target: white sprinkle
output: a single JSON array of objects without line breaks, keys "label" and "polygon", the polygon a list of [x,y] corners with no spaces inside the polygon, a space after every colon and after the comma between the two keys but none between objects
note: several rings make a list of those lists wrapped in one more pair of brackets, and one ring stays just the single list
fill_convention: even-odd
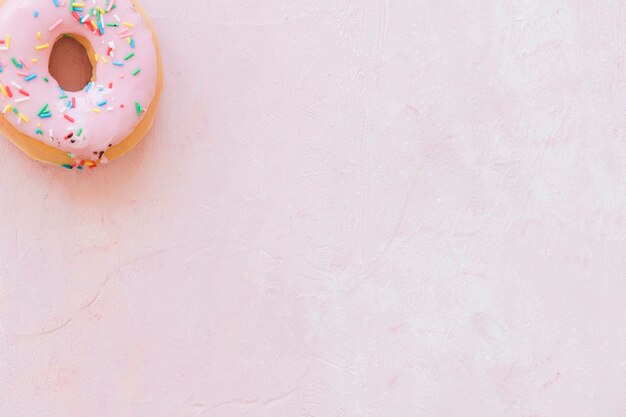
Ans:
[{"label": "white sprinkle", "polygon": [[20,103],[25,101],[30,100],[30,97],[24,97],[14,100],[15,103]]},{"label": "white sprinkle", "polygon": [[18,84],[14,82],[12,82],[12,86],[13,85],[19,89],[22,89],[22,87]]},{"label": "white sprinkle", "polygon": [[62,23],[63,21],[64,20],[60,19],[56,21],[53,25],[49,27],[49,31],[52,31]]}]

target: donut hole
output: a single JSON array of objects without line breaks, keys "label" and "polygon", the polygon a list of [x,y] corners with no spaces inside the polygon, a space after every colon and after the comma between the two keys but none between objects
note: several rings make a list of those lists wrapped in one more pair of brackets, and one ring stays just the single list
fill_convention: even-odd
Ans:
[{"label": "donut hole", "polygon": [[82,90],[88,83],[94,79],[94,66],[90,57],[94,55],[89,51],[93,49],[90,44],[86,39],[76,35],[70,35],[66,34],[58,38],[55,42],[52,48],[48,66],[50,75],[56,80],[61,88],[66,91],[73,92]]}]

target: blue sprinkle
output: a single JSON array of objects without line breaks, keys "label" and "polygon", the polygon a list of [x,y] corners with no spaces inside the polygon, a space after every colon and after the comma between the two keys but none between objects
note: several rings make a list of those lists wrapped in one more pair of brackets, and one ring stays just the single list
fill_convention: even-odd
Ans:
[{"label": "blue sprinkle", "polygon": [[37,76],[36,74],[32,74],[30,75],[26,77],[25,76],[25,81],[30,81],[36,78]]},{"label": "blue sprinkle", "polygon": [[103,100],[97,104],[100,108],[101,107],[107,104],[107,101],[105,100]]},{"label": "blue sprinkle", "polygon": [[122,66],[124,65],[123,62],[117,61],[113,61],[112,63],[117,66]]},{"label": "blue sprinkle", "polygon": [[60,5],[58,1],[59,0],[53,0],[56,7],[60,7]]},{"label": "blue sprinkle", "polygon": [[135,47],[135,43],[134,38],[131,38],[130,45],[133,50]]},{"label": "blue sprinkle", "polygon": [[35,18],[38,17],[39,13],[38,11],[34,11],[34,16]]},{"label": "blue sprinkle", "polygon": [[63,168],[70,169],[70,170],[73,169],[72,165],[66,164],[61,165]]},{"label": "blue sprinkle", "polygon": [[86,92],[88,92],[91,87],[94,84],[90,81],[86,86],[84,90]]}]

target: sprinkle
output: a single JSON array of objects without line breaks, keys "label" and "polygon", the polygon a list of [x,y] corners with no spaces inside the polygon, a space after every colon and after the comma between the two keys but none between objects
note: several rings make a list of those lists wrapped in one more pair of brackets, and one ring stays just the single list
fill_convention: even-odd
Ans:
[{"label": "sprinkle", "polygon": [[48,107],[48,104],[45,104],[40,110],[38,113],[38,115],[42,115],[40,114],[45,113]]},{"label": "sprinkle", "polygon": [[39,13],[36,9],[33,14],[35,18],[37,18],[39,14]]},{"label": "sprinkle", "polygon": [[101,101],[97,104],[99,107],[102,107],[107,104],[107,101],[105,100],[103,100]]},{"label": "sprinkle", "polygon": [[139,69],[135,69],[137,70],[133,71],[132,75],[135,76],[142,70]]},{"label": "sprinkle", "polygon": [[38,62],[38,59],[37,58],[33,58],[32,57],[31,62],[34,63]]},{"label": "sprinkle", "polygon": [[64,118],[71,122],[72,123],[76,122],[75,121],[72,117],[67,114],[64,114]]},{"label": "sprinkle", "polygon": [[96,113],[100,113],[100,109],[94,108],[93,107],[92,112]]},{"label": "sprinkle", "polygon": [[9,98],[12,98],[13,96],[11,90],[9,86],[6,86],[6,91],[8,95]]},{"label": "sprinkle", "polygon": [[42,118],[48,118],[52,117],[52,115],[48,110],[48,112],[40,114],[39,117]]},{"label": "sprinkle", "polygon": [[79,128],[78,133],[77,131],[77,136],[80,136],[82,134],[83,130],[83,128]]},{"label": "sprinkle", "polygon": [[43,135],[43,131],[40,129],[36,129],[35,133],[41,135]]},{"label": "sprinkle", "polygon": [[19,62],[13,57],[12,56],[11,60],[17,68],[23,68],[23,65]]},{"label": "sprinkle", "polygon": [[34,48],[37,50],[41,50],[45,49],[49,47],[49,44],[41,44],[43,45],[39,45]]},{"label": "sprinkle", "polygon": [[[58,19],[53,25],[49,27],[49,31],[52,31],[62,23],[63,21],[62,19]],[[55,4],[57,1],[58,0],[55,0]]]},{"label": "sprinkle", "polygon": [[59,0],[53,0],[54,3],[56,7],[59,7],[60,5],[58,1]]},{"label": "sprinkle", "polygon": [[37,32],[37,36],[40,41],[42,38],[41,32]]},{"label": "sprinkle", "polygon": [[19,93],[25,96],[29,97],[31,95],[28,92],[20,88],[19,91]]},{"label": "sprinkle", "polygon": [[71,100],[71,104],[72,108],[76,108],[76,102],[75,97],[72,97]]},{"label": "sprinkle", "polygon": [[141,114],[142,108],[138,101],[136,101],[135,104],[136,111],[138,116],[142,115]]},{"label": "sprinkle", "polygon": [[98,62],[98,54],[96,53],[94,53],[94,56],[95,62]]},{"label": "sprinkle", "polygon": [[102,61],[106,64],[108,63],[107,59],[103,56],[101,56]]},{"label": "sprinkle", "polygon": [[112,61],[113,65],[119,66],[123,66],[124,64],[123,62],[117,61],[113,61],[113,63]]},{"label": "sprinkle", "polygon": [[134,25],[128,22],[123,22],[123,25],[127,27],[132,28],[134,27]]},{"label": "sprinkle", "polygon": [[[68,164],[62,164],[61,167],[71,170],[73,169],[73,166]],[[73,173],[72,175],[74,175]],[[56,0],[55,1],[56,3]]]},{"label": "sprinkle", "polygon": [[16,88],[21,89],[22,87],[18,84],[13,81],[10,83],[16,87]]},{"label": "sprinkle", "polygon": [[132,52],[130,53],[124,57],[124,60],[128,60],[134,56],[135,54],[136,53]]},{"label": "sprinkle", "polygon": [[14,100],[15,103],[20,103],[25,101],[30,100],[30,97],[24,97]]},{"label": "sprinkle", "polygon": [[94,84],[90,81],[86,86],[84,89],[85,93],[86,91],[87,93],[92,86]]},{"label": "sprinkle", "polygon": [[0,91],[4,97],[7,97],[7,92],[3,85],[0,82]]},{"label": "sprinkle", "polygon": [[24,122],[28,123],[29,121],[29,119],[21,113],[18,114],[18,115]]},{"label": "sprinkle", "polygon": [[6,38],[6,46],[8,50],[10,47],[10,45],[11,35],[7,35]]},{"label": "sprinkle", "polygon": [[36,78],[37,76],[36,74],[32,74],[28,76],[25,79],[25,81],[30,81]]}]

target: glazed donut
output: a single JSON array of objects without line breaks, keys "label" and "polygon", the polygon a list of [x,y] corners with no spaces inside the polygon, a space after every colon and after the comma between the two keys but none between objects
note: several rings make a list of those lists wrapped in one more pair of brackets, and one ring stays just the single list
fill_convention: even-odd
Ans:
[{"label": "glazed donut", "polygon": [[[153,122],[162,87],[162,71],[159,47],[153,28],[144,11],[135,0],[0,0],[0,109],[5,117],[0,117],[0,132],[34,159],[72,169],[92,168],[122,155],[139,142],[149,129]],[[61,88],[62,78],[73,78],[72,74],[55,74],[54,63],[65,60],[61,52],[54,54],[57,47],[61,50],[66,37],[78,42],[84,47],[86,54],[85,62],[93,68],[79,87]],[[71,62],[64,62],[66,67],[79,64],[73,56]]]}]

